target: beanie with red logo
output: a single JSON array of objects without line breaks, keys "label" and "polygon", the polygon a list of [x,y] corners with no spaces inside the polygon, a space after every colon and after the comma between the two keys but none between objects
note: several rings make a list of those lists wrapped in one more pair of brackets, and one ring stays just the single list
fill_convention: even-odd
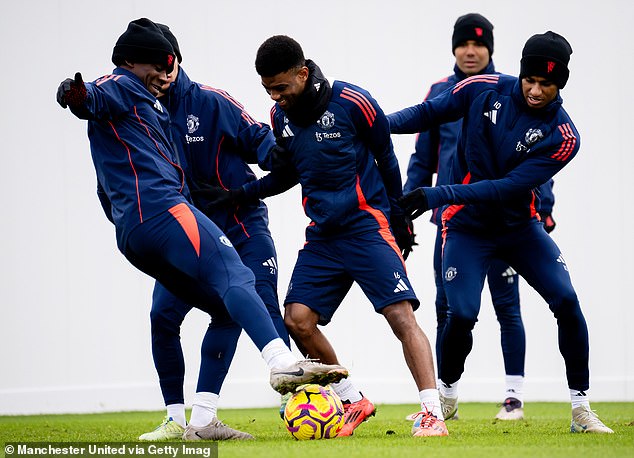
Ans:
[{"label": "beanie with red logo", "polygon": [[117,66],[123,65],[127,61],[133,63],[137,63],[158,64],[166,67],[168,73],[172,71],[174,65],[175,53],[171,44],[157,25],[147,18],[140,18],[129,23],[127,29],[118,39],[113,50],[112,61]]},{"label": "beanie with red logo", "polygon": [[573,51],[568,41],[563,36],[551,31],[541,34],[537,34],[528,39],[523,49],[520,64],[520,71],[519,78],[534,76],[542,77],[552,82],[560,89],[564,88],[569,77],[569,73],[568,64]]},{"label": "beanie with red logo", "polygon": [[459,46],[470,40],[482,43],[489,51],[489,56],[492,56],[494,47],[493,30],[494,26],[487,18],[477,13],[470,13],[459,17],[456,21],[452,37],[452,53]]}]

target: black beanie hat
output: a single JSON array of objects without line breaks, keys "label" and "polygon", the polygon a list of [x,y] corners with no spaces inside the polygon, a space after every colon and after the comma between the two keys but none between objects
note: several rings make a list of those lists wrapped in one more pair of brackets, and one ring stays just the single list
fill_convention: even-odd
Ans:
[{"label": "black beanie hat", "polygon": [[483,16],[477,13],[471,13],[459,17],[456,21],[452,37],[452,53],[460,44],[469,40],[473,40],[483,43],[489,51],[490,58],[494,51],[493,24]]},{"label": "black beanie hat", "polygon": [[175,54],[170,43],[156,24],[147,18],[140,18],[129,23],[127,30],[120,36],[115,45],[113,50],[112,61],[117,66],[124,64],[126,60],[135,63],[145,63],[163,65],[167,67],[168,73],[173,69]]},{"label": "black beanie hat", "polygon": [[157,23],[166,39],[167,38],[171,45],[174,51],[179,63],[182,63],[182,57],[177,39],[176,38],[171,31],[168,26],[160,23]]},{"label": "black beanie hat", "polygon": [[567,66],[573,51],[568,41],[562,36],[551,31],[541,34],[537,34],[528,39],[523,49],[520,65],[520,79],[529,76],[537,76],[542,77],[556,84],[559,89],[564,89],[569,76],[569,70]]}]

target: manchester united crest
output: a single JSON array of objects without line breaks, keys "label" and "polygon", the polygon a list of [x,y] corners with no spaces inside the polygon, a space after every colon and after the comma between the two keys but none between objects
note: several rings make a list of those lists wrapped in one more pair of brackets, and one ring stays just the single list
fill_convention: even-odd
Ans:
[{"label": "manchester united crest", "polygon": [[193,133],[198,129],[199,125],[199,118],[191,114],[187,116],[187,120],[186,121],[188,133]]},{"label": "manchester united crest", "polygon": [[327,111],[318,119],[317,123],[322,129],[327,130],[333,127],[335,123],[335,118],[334,114],[328,111]]}]

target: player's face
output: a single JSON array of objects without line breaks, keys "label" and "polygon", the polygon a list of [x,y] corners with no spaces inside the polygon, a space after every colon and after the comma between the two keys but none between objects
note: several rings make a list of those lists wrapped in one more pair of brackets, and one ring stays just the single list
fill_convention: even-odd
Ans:
[{"label": "player's face", "polygon": [[159,97],[166,95],[169,90],[171,83],[175,82],[176,79],[178,75],[179,69],[179,63],[177,58],[174,63],[174,66],[172,72],[167,75],[167,82],[166,84],[162,86]]},{"label": "player's face", "polygon": [[468,76],[471,76],[477,74],[486,68],[490,59],[488,48],[483,43],[472,40],[468,40],[468,41],[461,43],[454,51],[457,67]]},{"label": "player's face", "polygon": [[556,98],[558,91],[558,87],[552,82],[542,77],[534,76],[523,77],[521,81],[522,87],[522,92],[528,106],[537,109],[543,108]]},{"label": "player's face", "polygon": [[160,96],[162,88],[168,83],[168,75],[165,66],[156,64],[129,63],[127,68],[139,78],[150,92],[156,97]]},{"label": "player's face", "polygon": [[294,68],[282,73],[269,77],[262,77],[261,80],[263,87],[273,100],[278,103],[282,110],[286,111],[293,107],[301,93],[304,91],[309,72],[307,67],[303,66],[298,68]]}]

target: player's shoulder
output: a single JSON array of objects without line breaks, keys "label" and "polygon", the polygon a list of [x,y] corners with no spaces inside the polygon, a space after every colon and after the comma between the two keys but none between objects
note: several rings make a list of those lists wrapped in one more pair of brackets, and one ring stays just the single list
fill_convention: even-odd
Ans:
[{"label": "player's shoulder", "polygon": [[116,100],[124,100],[131,103],[139,103],[139,101],[149,101],[153,104],[156,99],[147,89],[141,80],[128,71],[121,71],[118,67],[112,74],[108,74],[98,78],[92,83],[93,87],[98,91]]},{"label": "player's shoulder", "polygon": [[466,78],[462,80],[455,84],[454,89],[454,93],[455,93],[467,88],[472,89],[481,89],[489,87],[491,88],[499,85],[504,82],[504,75],[498,74],[478,74]]},{"label": "player's shoulder", "polygon": [[96,87],[107,89],[108,87],[115,86],[122,86],[127,87],[131,89],[135,89],[141,82],[136,78],[132,78],[129,74],[125,73],[119,73],[115,71],[114,73],[104,75],[96,79],[93,83]]},{"label": "player's shoulder", "polygon": [[575,138],[578,143],[580,140],[580,134],[570,116],[564,108],[563,106],[560,106],[557,112],[557,114],[553,122],[555,126],[554,132],[561,135],[564,139],[569,138]]},{"label": "player's shoulder", "polygon": [[332,101],[347,110],[361,109],[363,111],[369,110],[374,111],[374,106],[378,104],[371,95],[369,91],[357,85],[343,81],[337,80],[333,82],[332,89],[333,87]]},{"label": "player's shoulder", "polygon": [[206,100],[221,105],[229,106],[243,110],[244,106],[234,97],[227,91],[213,86],[201,83],[196,83],[197,91],[197,96]]},{"label": "player's shoulder", "polygon": [[454,73],[453,75],[446,76],[434,82],[430,86],[430,91],[439,90],[441,91],[452,85],[456,84],[459,80]]},{"label": "player's shoulder", "polygon": [[343,94],[352,92],[362,94],[368,97],[370,97],[369,91],[355,84],[341,80],[334,80],[332,84],[333,96],[340,97],[343,92]]}]

